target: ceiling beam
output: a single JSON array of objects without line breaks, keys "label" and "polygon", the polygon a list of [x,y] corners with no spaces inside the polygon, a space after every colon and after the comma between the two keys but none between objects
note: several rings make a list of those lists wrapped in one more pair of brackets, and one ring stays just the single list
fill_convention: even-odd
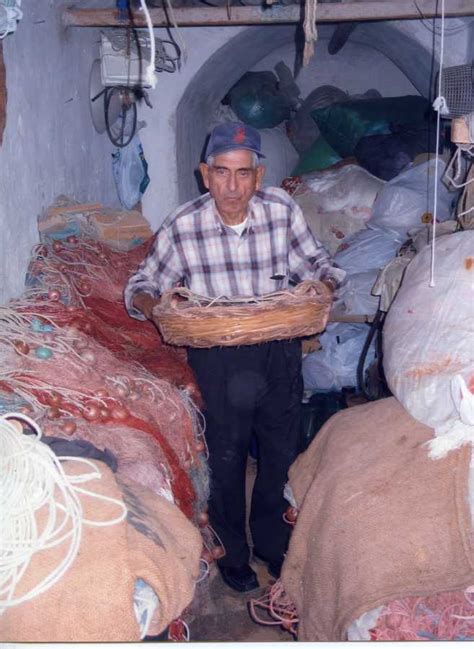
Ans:
[{"label": "ceiling beam", "polygon": [[[317,10],[317,23],[356,21],[368,21],[430,18],[440,15],[440,0],[398,0],[355,0],[351,2],[329,3],[319,3]],[[218,26],[268,24],[288,24],[301,22],[302,16],[302,4],[280,5],[274,4],[267,8],[256,6],[209,7],[204,5],[200,7],[175,7],[173,13],[179,26]],[[64,26],[87,27],[126,27],[130,22],[118,20],[115,9],[82,9],[71,7],[63,9],[62,18]],[[474,15],[474,0],[446,0],[445,17],[461,17]],[[165,9],[150,8],[149,11],[154,27],[170,25]],[[131,13],[131,24],[137,27],[146,27],[143,12],[135,11]]]}]

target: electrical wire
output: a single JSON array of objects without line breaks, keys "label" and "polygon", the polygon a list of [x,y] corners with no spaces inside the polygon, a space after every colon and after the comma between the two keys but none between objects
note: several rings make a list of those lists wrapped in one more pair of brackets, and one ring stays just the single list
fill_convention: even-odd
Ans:
[{"label": "electrical wire", "polygon": [[[428,19],[423,13],[416,0],[414,0],[414,3],[418,12],[420,16],[420,23],[429,31],[433,34],[441,35],[441,29],[436,28],[436,25],[432,26],[428,24]],[[474,23],[474,19],[472,19],[466,24],[460,25],[449,28],[444,27],[444,34],[454,35],[462,32],[470,28],[470,26]]]},{"label": "electrical wire", "polygon": [[169,17],[176,32],[176,36],[179,43],[183,58],[183,61],[186,61],[187,57],[187,51],[186,44],[181,34],[174,12],[171,0],[165,0],[166,9],[166,13],[169,14]]}]

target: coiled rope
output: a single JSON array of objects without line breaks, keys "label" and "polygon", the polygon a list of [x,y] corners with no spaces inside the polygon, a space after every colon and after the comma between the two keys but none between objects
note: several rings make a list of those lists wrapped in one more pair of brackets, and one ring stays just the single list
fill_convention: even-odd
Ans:
[{"label": "coiled rope", "polygon": [[[41,441],[41,430],[35,421],[22,413],[10,413],[0,417],[0,615],[7,609],[32,599],[50,588],[61,579],[73,563],[80,547],[84,525],[97,526],[108,526],[122,522],[128,513],[123,502],[85,489],[77,485],[102,477],[94,462],[82,458],[56,457],[49,447]],[[36,553],[69,543],[63,559],[59,560],[54,569],[26,592],[19,593],[22,579],[27,572],[32,560]],[[116,505],[121,513],[113,519],[105,521],[93,521],[85,518],[80,496],[92,497]],[[67,475],[60,460],[83,463],[91,470],[76,476]],[[34,431],[35,435],[24,435],[23,424]],[[41,525],[37,515],[41,511]]]}]

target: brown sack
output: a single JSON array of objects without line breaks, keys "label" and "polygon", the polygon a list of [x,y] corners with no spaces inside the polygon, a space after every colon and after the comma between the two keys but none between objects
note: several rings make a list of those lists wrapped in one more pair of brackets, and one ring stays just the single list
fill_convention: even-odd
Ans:
[{"label": "brown sack", "polygon": [[474,573],[470,510],[467,497],[470,445],[452,452],[442,460],[429,460],[425,442],[433,437],[433,431],[409,416],[394,398],[384,400],[341,411],[327,422],[307,451],[299,457],[290,469],[289,480],[300,510],[282,573],[283,585],[296,607],[300,621],[298,638],[303,641],[338,641],[346,639],[347,627],[363,613],[390,601],[412,595],[427,596],[441,591],[458,590],[474,583]]},{"label": "brown sack", "polygon": [[[192,598],[198,569],[201,544],[199,533],[175,506],[142,487],[129,484],[125,491],[129,519],[113,526],[99,527],[84,526],[79,552],[70,568],[56,584],[31,600],[8,609],[0,618],[0,640],[12,642],[100,642],[139,641],[140,633],[133,606],[135,580],[140,576],[153,587],[160,601],[156,616],[156,628],[162,630],[179,614]],[[40,551],[35,555],[22,580],[17,595],[26,592],[54,569],[65,555],[69,543],[65,543],[56,548]],[[103,476],[80,486],[97,493],[122,501],[122,491],[110,469],[103,462],[93,461]],[[118,506],[81,495],[85,518],[103,521],[117,517],[121,512]],[[76,475],[88,470],[74,462],[66,462],[65,467],[66,473]],[[154,522],[147,521],[148,516],[157,517]],[[37,515],[38,524],[41,525],[41,516]],[[138,532],[137,527],[148,535]]]}]

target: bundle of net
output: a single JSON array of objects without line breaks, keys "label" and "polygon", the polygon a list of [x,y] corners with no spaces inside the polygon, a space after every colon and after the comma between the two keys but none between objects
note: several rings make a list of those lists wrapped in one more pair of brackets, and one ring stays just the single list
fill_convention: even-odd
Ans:
[{"label": "bundle of net", "polygon": [[27,276],[27,285],[31,287],[47,287],[49,291],[58,291],[61,299],[69,304],[80,304],[84,307],[84,297],[92,295],[111,301],[121,301],[124,286],[131,273],[145,257],[151,242],[147,241],[127,252],[113,250],[103,243],[70,235],[66,240],[55,240],[51,243],[41,243],[33,249]]},{"label": "bundle of net", "polygon": [[373,639],[381,641],[458,641],[474,639],[474,602],[473,598],[474,586],[464,591],[443,592],[427,597],[408,597],[393,601],[384,607],[380,613],[375,627],[369,631]]},{"label": "bundle of net", "polygon": [[[117,252],[99,243],[71,236],[64,242],[55,241],[50,245],[42,244],[34,248],[28,272],[26,296],[44,303],[39,309],[62,326],[70,324],[94,337],[103,345],[123,358],[136,361],[161,378],[166,378],[179,387],[186,386],[197,404],[201,406],[201,397],[183,350],[164,345],[155,327],[149,322],[139,322],[129,317],[123,304],[123,288],[129,276],[146,253],[148,242],[128,252]],[[68,305],[68,309],[61,309],[61,304]]]},{"label": "bundle of net", "polygon": [[[166,492],[188,517],[204,527],[207,523],[206,504],[208,496],[208,478],[205,447],[200,414],[187,394],[168,382],[156,378],[138,364],[118,358],[92,338],[71,327],[58,328],[51,318],[34,311],[35,302],[28,308],[23,302],[21,312],[8,306],[0,308],[0,358],[3,369],[0,387],[4,393],[17,395],[25,401],[24,409],[40,420],[47,434],[69,438],[73,436],[91,441],[95,446],[116,452],[120,470],[126,470],[135,481],[145,480],[147,486],[151,486],[149,477],[143,477],[154,466],[152,483],[162,496]],[[142,462],[139,476],[133,471]]]}]

